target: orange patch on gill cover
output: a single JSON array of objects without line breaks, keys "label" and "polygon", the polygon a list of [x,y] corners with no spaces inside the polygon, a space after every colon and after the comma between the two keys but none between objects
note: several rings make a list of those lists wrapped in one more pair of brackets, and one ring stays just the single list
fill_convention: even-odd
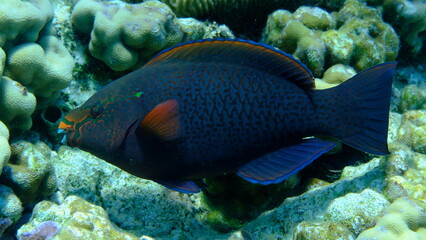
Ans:
[{"label": "orange patch on gill cover", "polygon": [[179,112],[178,102],[175,100],[169,100],[158,105],[150,112],[146,115],[139,125],[138,131],[148,131],[153,133],[161,138],[165,140],[172,140],[178,137],[180,129]]}]

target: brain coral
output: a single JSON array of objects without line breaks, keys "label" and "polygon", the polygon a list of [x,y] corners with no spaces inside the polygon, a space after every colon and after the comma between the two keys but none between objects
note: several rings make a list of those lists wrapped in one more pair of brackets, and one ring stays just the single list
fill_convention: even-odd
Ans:
[{"label": "brain coral", "polygon": [[178,20],[174,14],[168,6],[158,1],[147,1],[139,4],[113,3],[105,3],[95,0],[80,0],[74,7],[71,17],[71,21],[76,30],[86,34],[92,33],[89,45],[89,51],[94,57],[103,61],[112,69],[116,71],[122,71],[137,67],[157,52],[182,41],[184,35],[178,24]]},{"label": "brain coral", "polygon": [[[76,196],[68,196],[60,206],[50,201],[43,201],[37,204],[35,207],[30,221],[21,227],[18,231],[18,239],[27,239],[26,236],[39,232],[40,228],[43,227],[55,232],[48,235],[53,236],[53,239],[63,240],[76,239],[82,239],[101,240],[105,239],[136,240],[141,239],[120,229],[110,222],[107,212],[100,207],[92,204]],[[50,225],[45,226],[48,222]]]},{"label": "brain coral", "polygon": [[25,42],[33,42],[37,40],[40,32],[46,24],[52,20],[53,16],[53,10],[49,0],[33,0],[29,1],[25,0],[0,0],[0,47],[3,47],[7,49],[17,44]]},{"label": "brain coral", "polygon": [[52,36],[44,36],[36,43],[27,43],[16,46],[7,52],[7,60],[6,64],[5,75],[19,82],[26,87],[40,99],[38,100],[44,99],[48,100],[55,99],[59,95],[59,91],[67,86],[72,79],[72,71],[74,67],[74,60],[60,40]]},{"label": "brain coral", "polygon": [[4,165],[6,164],[10,157],[11,153],[11,152],[8,140],[9,140],[9,131],[2,121],[0,121],[0,176]]},{"label": "brain coral", "polygon": [[41,142],[34,144],[23,141],[19,141],[12,144],[11,143],[12,155],[8,163],[4,167],[2,175],[0,177],[0,183],[11,187],[15,193],[25,206],[50,195],[56,190],[56,176],[51,161],[56,155],[47,145]]},{"label": "brain coral", "polygon": [[369,229],[363,232],[358,236],[357,240],[417,240],[426,239],[426,216],[424,204],[412,200],[408,198],[398,198],[387,208],[383,216],[380,218],[375,227]]},{"label": "brain coral", "polygon": [[325,69],[333,65],[338,64],[351,65],[359,71],[383,62],[392,61],[396,58],[399,50],[399,39],[392,27],[384,22],[379,11],[355,0],[347,0],[339,12],[329,13],[317,7],[301,7],[292,14],[285,10],[277,10],[269,16],[266,27],[263,33],[262,41],[292,54],[306,64],[312,71],[316,77],[321,77]]},{"label": "brain coral", "polygon": [[35,96],[19,83],[7,77],[0,77],[0,120],[10,128],[15,128],[25,130],[31,129],[32,123],[31,115],[34,111],[36,106],[36,101]]}]

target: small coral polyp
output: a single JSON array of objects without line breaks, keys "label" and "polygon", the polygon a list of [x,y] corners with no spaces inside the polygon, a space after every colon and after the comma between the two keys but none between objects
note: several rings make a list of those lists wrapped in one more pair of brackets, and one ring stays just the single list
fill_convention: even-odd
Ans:
[{"label": "small coral polyp", "polygon": [[109,67],[115,71],[122,71],[138,67],[156,53],[164,48],[174,45],[182,41],[184,35],[178,24],[178,20],[174,14],[167,5],[157,1],[148,1],[140,4],[112,3],[105,3],[95,0],[80,0],[74,7],[71,17],[71,21],[76,30],[85,34],[90,34],[91,38],[89,45],[89,50],[92,56],[106,63]]}]

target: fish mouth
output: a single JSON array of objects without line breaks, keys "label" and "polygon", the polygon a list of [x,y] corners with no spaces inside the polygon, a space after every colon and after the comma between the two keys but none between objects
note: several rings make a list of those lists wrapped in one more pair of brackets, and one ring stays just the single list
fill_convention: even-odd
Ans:
[{"label": "fish mouth", "polygon": [[73,125],[71,124],[66,123],[65,121],[68,121],[65,119],[61,121],[58,126],[58,130],[57,131],[58,135],[63,135],[63,139],[62,137],[61,142],[63,144],[67,144],[67,138],[71,132],[75,132],[75,129]]}]

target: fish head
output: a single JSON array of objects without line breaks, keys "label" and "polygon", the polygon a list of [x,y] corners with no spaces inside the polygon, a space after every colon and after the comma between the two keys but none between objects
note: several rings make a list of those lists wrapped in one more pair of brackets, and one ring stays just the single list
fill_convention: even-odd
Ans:
[{"label": "fish head", "polygon": [[82,105],[65,115],[59,125],[59,132],[66,131],[65,139],[67,144],[72,147],[76,147],[89,152],[105,160],[110,160],[119,154],[120,148],[127,136],[132,125],[135,124],[140,116],[140,101],[141,91],[137,91],[126,96],[109,95],[102,92],[98,92]]}]

